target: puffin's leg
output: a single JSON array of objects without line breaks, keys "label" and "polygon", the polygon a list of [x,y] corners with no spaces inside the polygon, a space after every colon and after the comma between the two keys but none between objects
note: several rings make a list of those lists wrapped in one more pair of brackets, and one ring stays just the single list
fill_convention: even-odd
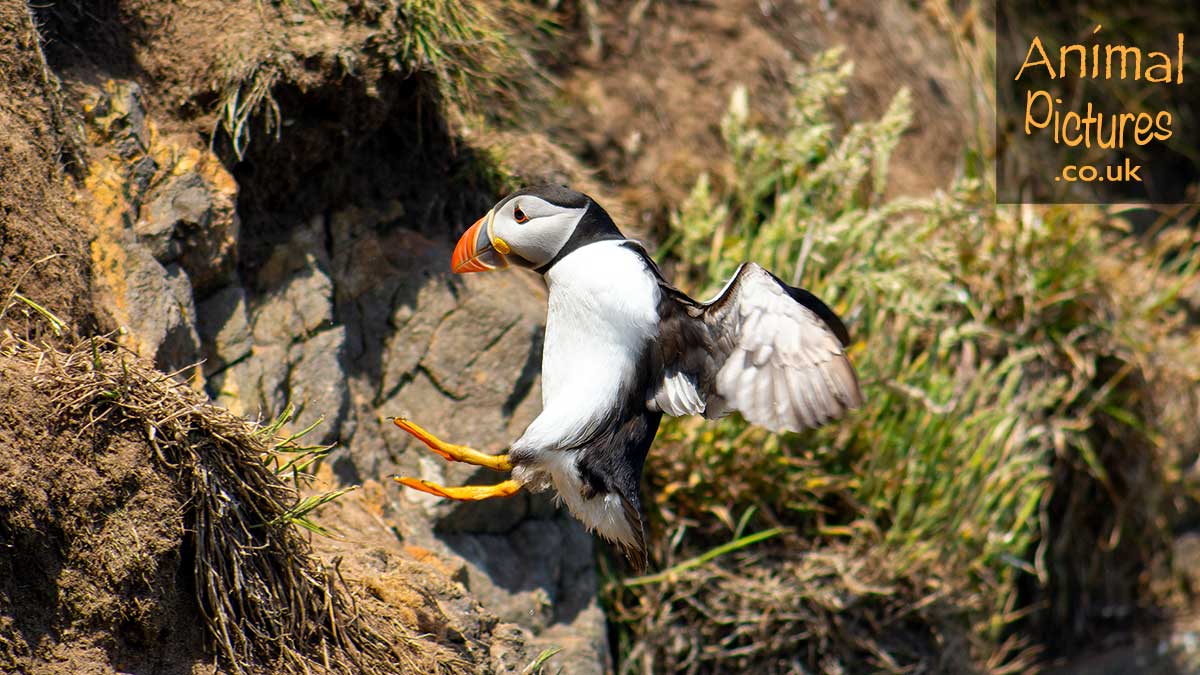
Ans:
[{"label": "puffin's leg", "polygon": [[507,454],[499,455],[489,455],[465,446],[450,444],[439,439],[415,423],[405,419],[397,417],[392,419],[395,424],[421,441],[436,453],[450,461],[456,461],[484,467],[499,471],[511,471],[512,465]]},{"label": "puffin's leg", "polygon": [[476,501],[496,497],[505,497],[514,495],[522,488],[521,484],[514,480],[507,480],[494,485],[447,487],[428,481],[410,477],[393,476],[394,480],[410,488],[444,498],[467,501]]}]

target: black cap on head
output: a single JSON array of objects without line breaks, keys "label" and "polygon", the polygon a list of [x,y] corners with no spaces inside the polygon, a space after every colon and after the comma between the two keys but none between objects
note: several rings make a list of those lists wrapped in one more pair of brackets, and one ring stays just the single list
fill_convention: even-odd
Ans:
[{"label": "black cap on head", "polygon": [[570,238],[553,259],[535,270],[543,274],[557,262],[570,253],[585,245],[606,240],[624,240],[625,238],[606,211],[595,200],[584,194],[563,186],[553,185],[530,187],[528,194],[532,194],[552,203],[569,208],[580,208],[586,206],[587,210],[576,227]]},{"label": "black cap on head", "polygon": [[522,188],[512,193],[496,204],[495,208],[497,209],[512,199],[524,195],[534,196],[556,205],[566,208],[582,208],[590,204],[595,204],[595,201],[585,194],[571,189],[567,186],[554,184],[544,184]]}]

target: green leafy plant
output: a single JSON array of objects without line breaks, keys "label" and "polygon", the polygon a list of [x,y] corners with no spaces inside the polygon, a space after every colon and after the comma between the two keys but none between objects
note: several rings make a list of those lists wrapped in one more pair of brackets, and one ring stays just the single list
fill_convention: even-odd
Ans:
[{"label": "green leafy plant", "polygon": [[[295,407],[289,402],[279,416],[258,430],[257,434],[268,449],[264,456],[264,463],[281,479],[290,480],[297,491],[312,484],[315,478],[310,469],[333,449],[335,445],[299,445],[300,441],[323,422],[322,417],[303,429],[286,436],[278,436],[280,430],[295,417]],[[356,484],[303,497],[269,522],[273,525],[296,525],[322,536],[336,536],[333,531],[315,522],[310,516],[318,509],[359,488]]]}]

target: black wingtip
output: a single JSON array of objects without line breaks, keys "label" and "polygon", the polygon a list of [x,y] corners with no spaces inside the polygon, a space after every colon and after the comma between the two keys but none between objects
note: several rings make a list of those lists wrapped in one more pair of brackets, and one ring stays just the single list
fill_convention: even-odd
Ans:
[{"label": "black wingtip", "polygon": [[837,314],[819,298],[805,289],[791,286],[775,278],[777,282],[787,291],[789,295],[799,303],[815,313],[832,331],[844,348],[850,344],[850,337],[846,326]]}]

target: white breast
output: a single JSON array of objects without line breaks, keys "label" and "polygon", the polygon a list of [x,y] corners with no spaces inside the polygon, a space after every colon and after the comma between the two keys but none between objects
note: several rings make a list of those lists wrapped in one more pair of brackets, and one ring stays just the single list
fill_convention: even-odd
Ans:
[{"label": "white breast", "polygon": [[525,456],[533,461],[517,466],[512,476],[534,491],[552,484],[569,509],[589,528],[612,540],[632,545],[636,539],[624,517],[619,497],[610,494],[583,501],[576,463],[579,451],[556,450],[579,440],[595,424],[606,424],[604,417],[612,414],[640,364],[637,360],[658,331],[658,284],[638,255],[614,240],[587,245],[559,260],[546,274],[549,296],[542,374],[543,411],[512,446],[513,456]]},{"label": "white breast", "polygon": [[582,431],[595,417],[614,409],[622,388],[631,378],[646,344],[656,334],[658,323],[657,305],[659,292],[656,282],[636,253],[622,246],[620,241],[606,241],[587,245],[561,259],[546,274],[549,291],[547,322],[542,368],[543,412],[520,440],[546,445],[557,444]]},{"label": "white breast", "polygon": [[546,341],[541,360],[541,413],[511,447],[512,456],[529,458],[512,470],[512,477],[533,490],[545,489],[550,484],[583,525],[609,539],[629,545],[637,543],[617,495],[597,496],[584,501],[576,463],[580,450],[559,450],[576,442],[594,425],[614,422],[605,418],[613,413],[641,364],[636,361],[658,332],[659,286],[639,256],[616,241],[602,241],[582,247],[559,261],[545,274],[551,297],[546,316]]}]

